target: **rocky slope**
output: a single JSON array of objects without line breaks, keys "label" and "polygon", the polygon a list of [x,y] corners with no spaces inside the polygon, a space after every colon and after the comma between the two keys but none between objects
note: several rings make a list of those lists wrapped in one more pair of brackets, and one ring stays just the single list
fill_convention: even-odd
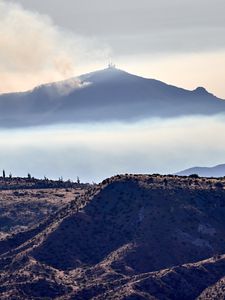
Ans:
[{"label": "rocky slope", "polygon": [[61,188],[39,189],[20,189],[9,190],[11,189],[4,190],[0,190],[0,239],[1,239],[11,234],[14,234],[20,231],[24,231],[30,228],[35,226],[46,218],[50,215],[58,210],[66,204],[73,200],[76,196],[81,194],[85,190],[82,188]]},{"label": "rocky slope", "polygon": [[225,272],[225,223],[224,219],[225,209],[225,179],[213,179],[152,175],[124,175],[113,177],[104,181],[97,186],[89,188],[85,193],[69,203],[35,228],[0,242],[1,294],[1,299],[13,299],[13,295],[17,295],[17,299],[33,299],[38,296],[40,300],[45,297],[61,299],[192,299],[208,297],[212,295],[222,295]]}]

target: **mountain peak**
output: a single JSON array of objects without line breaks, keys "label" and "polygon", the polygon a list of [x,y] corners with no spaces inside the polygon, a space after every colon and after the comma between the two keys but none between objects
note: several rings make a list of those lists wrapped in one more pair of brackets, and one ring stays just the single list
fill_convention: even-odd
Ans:
[{"label": "mountain peak", "polygon": [[91,83],[103,82],[111,80],[116,78],[120,78],[126,76],[124,75],[135,76],[115,67],[115,65],[109,65],[107,68],[95,71],[79,76],[79,79],[82,81],[93,82]]},{"label": "mountain peak", "polygon": [[[99,70],[60,82],[50,84],[41,86],[33,90],[23,94],[16,94],[0,95],[0,126],[6,127],[11,126],[14,121],[17,126],[21,126],[56,123],[65,123],[113,121],[135,121],[148,118],[161,117],[172,117],[201,114],[202,115],[211,115],[225,112],[225,102],[207,92],[204,88],[200,87],[193,91],[187,90],[170,85],[158,80],[145,78],[124,71],[115,67],[115,65],[110,64],[105,69]],[[19,105],[19,109],[15,109],[15,104]]]},{"label": "mountain peak", "polygon": [[201,87],[197,87],[194,91],[196,93],[200,95],[205,95],[210,93],[205,89],[206,88],[199,86]]}]

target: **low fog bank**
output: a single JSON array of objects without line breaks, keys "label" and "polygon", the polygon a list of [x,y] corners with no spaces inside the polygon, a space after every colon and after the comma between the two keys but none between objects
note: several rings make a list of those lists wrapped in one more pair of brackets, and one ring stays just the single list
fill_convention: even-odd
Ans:
[{"label": "low fog bank", "polygon": [[78,175],[83,182],[98,182],[107,177],[120,173],[160,173],[164,174],[173,173],[186,168],[198,165],[210,166],[225,162],[225,142],[223,138],[225,127],[225,117],[197,117],[177,118],[168,120],[156,119],[133,124],[115,123],[95,124],[89,125],[53,126],[15,130],[1,130],[0,135],[1,142],[0,153],[0,168],[5,169],[7,173],[11,172],[14,176],[26,176],[28,172],[33,176],[41,178],[45,176],[56,179],[61,178],[76,180]]}]

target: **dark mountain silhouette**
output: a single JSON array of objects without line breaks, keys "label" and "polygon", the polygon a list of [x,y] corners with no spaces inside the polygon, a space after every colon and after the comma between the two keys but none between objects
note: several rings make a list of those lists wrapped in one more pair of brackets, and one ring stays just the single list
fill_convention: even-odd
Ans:
[{"label": "dark mountain silhouette", "polygon": [[209,299],[215,294],[219,300],[224,298],[225,259],[225,223],[224,219],[225,207],[225,179],[213,179],[152,175],[119,175],[105,180],[99,185],[92,186],[84,193],[56,212],[37,226],[4,240],[0,241],[0,299],[7,299],[86,299],[191,299]]},{"label": "dark mountain silhouette", "polygon": [[224,177],[225,175],[225,164],[222,164],[211,167],[195,167],[184,170],[177,173],[177,175],[184,176],[188,176],[192,174],[198,174],[199,176],[206,177]]},{"label": "dark mountain silhouette", "polygon": [[138,76],[132,75],[124,71],[111,67],[106,69],[83,75],[76,79],[73,78],[68,80],[56,83],[40,86],[31,91],[21,93],[5,94],[0,95],[0,126],[8,127],[38,125],[56,123],[74,122],[113,121],[125,121],[138,120],[149,117],[169,117],[200,114],[203,115],[211,115],[225,112],[225,102],[211,94],[201,87],[191,91],[175,87],[153,79],[146,79]]}]

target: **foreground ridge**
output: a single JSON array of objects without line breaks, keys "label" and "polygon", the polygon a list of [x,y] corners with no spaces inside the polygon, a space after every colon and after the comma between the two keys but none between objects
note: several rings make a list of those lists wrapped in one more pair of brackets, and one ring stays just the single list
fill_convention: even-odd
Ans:
[{"label": "foreground ridge", "polygon": [[224,219],[225,207],[225,178],[216,179],[212,178],[200,178],[195,175],[182,177],[170,175],[137,175],[127,174],[110,177],[97,185],[90,185],[84,192],[77,195],[75,199],[66,204],[44,221],[37,226],[0,241],[0,264],[1,274],[0,281],[1,285],[0,292],[1,299],[32,299],[36,298],[41,299],[47,298],[54,299],[198,299],[223,299],[224,294],[223,290],[225,271],[225,223]]}]

